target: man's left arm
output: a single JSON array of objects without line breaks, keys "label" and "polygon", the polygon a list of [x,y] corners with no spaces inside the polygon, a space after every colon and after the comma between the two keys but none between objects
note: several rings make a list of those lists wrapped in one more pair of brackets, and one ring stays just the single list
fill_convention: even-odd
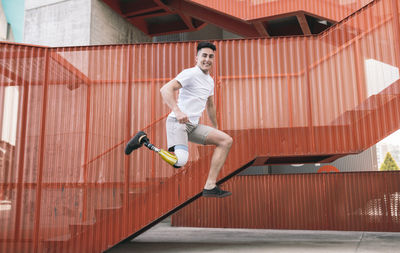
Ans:
[{"label": "man's left arm", "polygon": [[209,96],[207,102],[207,107],[206,105],[208,115],[214,127],[214,128],[218,129],[218,126],[216,114],[216,109],[214,103],[214,96]]}]

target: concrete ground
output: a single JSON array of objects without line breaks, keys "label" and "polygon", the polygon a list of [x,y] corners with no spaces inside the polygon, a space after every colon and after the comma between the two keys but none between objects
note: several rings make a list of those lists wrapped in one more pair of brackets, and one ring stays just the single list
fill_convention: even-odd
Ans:
[{"label": "concrete ground", "polygon": [[354,232],[332,231],[276,230],[248,229],[223,229],[193,228],[171,227],[168,222],[164,222],[157,225],[131,241],[117,246],[106,252],[110,253],[147,252],[145,253],[161,252],[183,252],[187,253],[196,252],[218,253],[237,252],[243,252],[247,253],[258,252],[282,252],[286,253],[337,252],[365,253],[370,252],[389,253],[400,252],[400,233],[376,232]]}]

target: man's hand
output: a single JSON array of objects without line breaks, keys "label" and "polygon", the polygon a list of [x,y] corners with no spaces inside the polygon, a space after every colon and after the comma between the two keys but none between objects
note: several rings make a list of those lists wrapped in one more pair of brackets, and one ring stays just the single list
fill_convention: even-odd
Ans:
[{"label": "man's hand", "polygon": [[189,122],[188,116],[184,113],[181,111],[179,110],[174,112],[175,116],[179,123],[184,124],[188,122]]},{"label": "man's hand", "polygon": [[179,123],[184,124],[188,122],[189,122],[188,116],[179,109],[176,103],[174,95],[176,91],[183,87],[181,85],[177,80],[173,79],[162,87],[160,90],[162,97],[164,101],[171,109],[174,112],[175,116]]}]

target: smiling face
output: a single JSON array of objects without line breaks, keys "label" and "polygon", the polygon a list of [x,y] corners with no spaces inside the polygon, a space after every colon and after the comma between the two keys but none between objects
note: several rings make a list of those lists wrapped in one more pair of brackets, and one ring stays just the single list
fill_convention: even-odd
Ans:
[{"label": "smiling face", "polygon": [[214,61],[214,55],[215,57],[214,51],[210,48],[201,48],[198,52],[196,58],[196,65],[199,66],[202,71],[206,74],[208,74],[210,69],[211,69]]}]

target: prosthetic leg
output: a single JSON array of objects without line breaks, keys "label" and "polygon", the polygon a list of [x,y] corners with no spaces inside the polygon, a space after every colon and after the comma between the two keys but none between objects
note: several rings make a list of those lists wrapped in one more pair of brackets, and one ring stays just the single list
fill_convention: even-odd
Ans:
[{"label": "prosthetic leg", "polygon": [[157,148],[152,144],[150,143],[146,133],[142,131],[139,131],[128,143],[125,149],[125,154],[128,155],[134,150],[138,149],[144,145],[145,146],[151,150],[159,154],[164,161],[175,167],[174,165],[175,165],[178,159],[177,158],[174,154],[172,154],[165,150]]}]

